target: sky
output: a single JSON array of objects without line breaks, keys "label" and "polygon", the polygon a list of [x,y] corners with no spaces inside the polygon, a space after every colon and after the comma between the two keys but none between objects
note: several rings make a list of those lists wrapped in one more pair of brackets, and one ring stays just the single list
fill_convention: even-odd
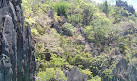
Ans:
[{"label": "sky", "polygon": [[[137,12],[137,0],[124,0],[122,1],[127,1],[129,5],[133,5],[133,6]],[[105,1],[106,0],[92,0],[90,1],[96,1],[94,2],[101,3]],[[108,1],[112,3],[110,4],[115,4],[115,0],[107,0]]]}]

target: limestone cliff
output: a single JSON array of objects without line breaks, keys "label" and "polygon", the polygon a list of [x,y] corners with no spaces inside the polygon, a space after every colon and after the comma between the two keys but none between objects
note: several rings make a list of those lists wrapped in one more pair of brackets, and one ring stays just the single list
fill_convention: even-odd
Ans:
[{"label": "limestone cliff", "polygon": [[71,70],[67,79],[67,81],[87,81],[87,75],[82,75],[82,74],[75,65]]},{"label": "limestone cliff", "polygon": [[29,24],[24,22],[24,18],[22,9],[21,8],[21,0],[0,0],[0,81],[35,81],[34,77],[35,75],[35,67],[36,65],[34,53],[34,48],[32,47],[31,40],[31,34]]},{"label": "limestone cliff", "polygon": [[137,81],[137,71],[136,67],[132,64],[128,64],[126,60],[123,58],[122,58],[116,66],[115,70],[113,72],[114,76],[112,78],[104,77],[102,81]]}]

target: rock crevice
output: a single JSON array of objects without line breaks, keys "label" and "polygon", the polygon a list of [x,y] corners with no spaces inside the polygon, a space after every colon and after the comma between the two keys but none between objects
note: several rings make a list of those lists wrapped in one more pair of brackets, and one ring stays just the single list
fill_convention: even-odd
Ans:
[{"label": "rock crevice", "polygon": [[30,28],[28,23],[24,22],[24,18],[22,9],[21,8],[21,0],[0,0],[0,81],[35,81],[34,77],[35,75],[35,68],[36,64],[35,60],[34,51],[31,42],[31,35]]}]

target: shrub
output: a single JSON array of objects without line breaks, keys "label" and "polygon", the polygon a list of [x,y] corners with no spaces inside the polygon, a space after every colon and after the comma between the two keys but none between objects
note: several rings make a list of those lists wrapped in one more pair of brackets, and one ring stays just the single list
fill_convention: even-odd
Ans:
[{"label": "shrub", "polygon": [[104,77],[104,78],[108,79],[108,78],[112,79],[113,78],[113,74],[112,69],[106,69],[102,72]]},{"label": "shrub", "polygon": [[95,13],[94,16],[94,20],[92,20],[91,25],[92,26],[87,26],[85,30],[84,30],[86,37],[89,41],[89,42],[93,42],[99,45],[99,44],[103,44],[107,43],[107,40],[106,40],[109,36],[109,35],[111,32],[111,26],[110,28],[111,23],[109,19],[104,16],[101,15],[103,14]]},{"label": "shrub", "polygon": [[67,2],[63,1],[60,2],[54,5],[56,6],[54,8],[58,15],[58,16],[62,16],[62,15],[66,17],[67,17],[67,13],[68,9],[69,6]]},{"label": "shrub", "polygon": [[126,49],[127,49],[127,45],[125,44],[119,44],[119,48],[121,53],[124,54]]},{"label": "shrub", "polygon": [[94,34],[93,27],[91,26],[86,26],[86,29],[84,31],[85,34],[87,39],[90,41],[93,41],[94,39]]},{"label": "shrub", "polygon": [[66,23],[62,25],[63,34],[70,36],[73,36],[76,30],[76,28],[73,28],[75,27],[71,25],[73,24]]},{"label": "shrub", "polygon": [[82,16],[83,20],[83,23],[82,24],[86,25],[90,25],[90,24],[93,19],[93,14],[98,11],[98,10],[95,5],[91,3],[89,4],[87,4],[83,2],[81,2],[80,7],[81,8],[82,8],[83,13],[82,11],[83,18]]},{"label": "shrub", "polygon": [[38,31],[36,29],[32,28],[31,27],[31,31],[32,35],[39,35]]},{"label": "shrub", "polygon": [[73,60],[72,64],[77,65],[81,65],[82,63],[82,56],[77,54],[73,59]]},{"label": "shrub", "polygon": [[46,68],[46,71],[43,71],[38,73],[36,78],[37,80],[35,81],[58,81],[59,80],[64,81],[66,79],[64,74],[62,70],[58,68],[57,69],[51,68]]},{"label": "shrub", "polygon": [[37,74],[37,78],[40,78],[40,81],[48,81],[53,78],[56,79],[56,75],[55,74],[56,72],[54,68],[46,68],[46,71],[40,72]]},{"label": "shrub", "polygon": [[96,76],[91,79],[87,81],[101,81],[101,77],[97,76]]},{"label": "shrub", "polygon": [[88,69],[84,69],[86,70],[82,70],[82,73],[87,75],[89,80],[90,79],[93,77],[92,72]]},{"label": "shrub", "polygon": [[77,24],[81,24],[82,20],[82,15],[80,14],[73,14],[75,15],[68,16],[69,23],[70,22]]},{"label": "shrub", "polygon": [[39,34],[43,35],[45,33],[45,29],[41,26],[37,24],[35,25],[37,30],[39,33]]},{"label": "shrub", "polygon": [[56,56],[55,54],[51,56],[51,60],[52,58],[51,62],[50,60],[51,66],[55,67],[59,67],[63,66],[64,62],[65,64],[65,59],[62,58],[57,56],[57,54]]},{"label": "shrub", "polygon": [[102,68],[108,67],[110,65],[111,61],[109,60],[112,59],[108,57],[104,54],[102,54],[98,56],[95,56],[92,60],[90,68],[90,72],[91,70],[93,72],[93,76],[99,75],[97,74],[102,70],[104,69]]}]

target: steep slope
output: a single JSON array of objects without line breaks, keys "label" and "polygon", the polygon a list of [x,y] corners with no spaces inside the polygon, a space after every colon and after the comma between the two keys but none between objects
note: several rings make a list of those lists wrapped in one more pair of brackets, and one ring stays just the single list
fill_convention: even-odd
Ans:
[{"label": "steep slope", "polygon": [[[123,71],[127,70],[127,68],[122,68],[125,64],[131,71],[132,70],[136,71],[136,69],[129,68],[128,64],[132,65],[133,67],[137,66],[137,50],[136,52],[137,46],[137,26],[135,14],[132,14],[122,7],[114,6],[110,6],[106,0],[103,4],[95,4],[89,0],[38,0],[24,0],[22,5],[24,10],[25,17],[27,22],[31,23],[30,26],[32,31],[32,35],[33,43],[35,46],[36,59],[39,64],[39,71],[37,76],[37,80],[48,81],[56,81],[62,80],[60,81],[69,80],[82,80],[82,76],[89,81],[113,80],[117,79],[118,80],[122,78],[116,76],[121,75],[128,79],[124,75]],[[64,70],[72,76],[64,75]],[[134,75],[132,71],[126,76]],[[126,62],[119,61],[124,58]],[[77,66],[77,69],[73,68],[73,67]],[[124,64],[120,66],[119,63]],[[117,69],[121,68],[121,70]],[[77,77],[81,76],[80,78]],[[135,75],[136,77],[136,72]],[[88,75],[84,76],[83,75]]]},{"label": "steep slope", "polygon": [[34,48],[32,47],[31,40],[31,34],[29,24],[24,22],[24,18],[22,9],[21,8],[21,0],[0,0],[0,81],[34,81],[35,71],[36,61],[35,63]]}]

